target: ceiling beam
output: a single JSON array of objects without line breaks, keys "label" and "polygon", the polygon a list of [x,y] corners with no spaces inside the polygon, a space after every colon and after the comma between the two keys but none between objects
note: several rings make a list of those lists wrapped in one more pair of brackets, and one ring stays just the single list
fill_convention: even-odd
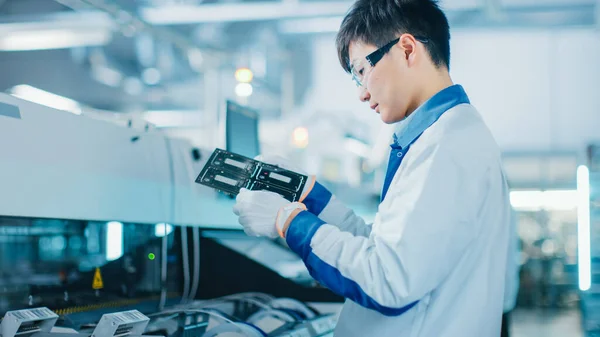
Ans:
[{"label": "ceiling beam", "polygon": [[32,15],[20,16],[22,15],[6,16],[0,19],[0,51],[22,51],[72,48],[86,46],[103,46],[110,42],[116,26],[108,16],[97,12],[86,12],[79,15],[72,15],[72,13],[62,13],[30,16]]},{"label": "ceiling beam", "polygon": [[[594,27],[599,21],[596,17],[600,12],[594,5],[582,5],[569,7],[564,6],[532,8],[506,8],[502,10],[498,20],[490,19],[489,13],[495,9],[463,10],[446,10],[452,29],[536,29],[582,27]],[[281,34],[300,34],[333,33],[337,32],[343,17],[339,16],[330,17],[304,18],[285,19],[280,21],[278,27]]]},{"label": "ceiling beam", "polygon": [[56,30],[61,29],[75,30],[80,29],[109,30],[115,30],[117,26],[108,14],[97,11],[83,11],[78,13],[71,12],[67,12],[38,15],[8,15],[0,17],[0,35],[7,34],[19,31],[38,31],[50,29]]},{"label": "ceiling beam", "polygon": [[[353,4],[354,0],[335,0],[319,2],[312,1],[290,0],[268,1],[267,0],[254,2],[219,3],[203,4],[172,4],[155,7],[151,6],[142,7],[139,12],[141,17],[148,22],[157,25],[171,25],[192,24],[212,22],[258,21],[313,17],[344,16]],[[477,8],[477,4],[463,4],[453,1],[444,4],[444,10],[473,9]]]},{"label": "ceiling beam", "polygon": [[[282,21],[281,26],[283,32],[297,33],[302,32],[315,32],[337,30],[336,25],[352,5],[351,1],[342,0],[323,2],[305,2],[297,0],[283,0],[274,2],[220,3],[193,5],[168,5],[157,7],[144,7],[140,9],[139,14],[142,19],[154,25],[173,25],[196,24],[212,22],[273,21]],[[514,25],[518,27],[570,26],[575,25],[588,26],[590,13],[594,13],[595,5],[578,1],[574,4],[533,6],[533,5],[503,8],[501,0],[480,0],[476,6],[459,7],[446,5],[444,9],[449,17],[455,16],[470,19],[465,22],[453,22],[454,25],[468,27],[473,22],[477,27],[488,26],[505,26]],[[306,29],[301,27],[302,23],[306,24]],[[534,22],[526,22],[530,17]],[[319,27],[328,26],[324,29]]]},{"label": "ceiling beam", "polygon": [[288,18],[322,17],[327,16],[337,16],[344,15],[353,3],[346,1],[324,2],[312,2],[306,3],[288,0],[278,2],[231,3],[217,4],[193,5],[172,5],[160,7],[145,7],[140,10],[140,17],[151,24],[160,25],[195,24],[210,22],[226,22],[255,21],[276,20]]}]

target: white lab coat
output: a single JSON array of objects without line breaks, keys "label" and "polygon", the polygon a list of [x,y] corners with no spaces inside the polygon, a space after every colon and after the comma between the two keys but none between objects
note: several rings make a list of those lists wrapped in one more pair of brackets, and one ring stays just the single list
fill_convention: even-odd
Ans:
[{"label": "white lab coat", "polygon": [[[508,188],[501,164],[500,150],[478,112],[470,104],[460,104],[448,110],[413,143],[394,176],[386,197],[380,205],[374,223],[367,224],[332,196],[316,214],[305,211],[298,214],[292,221],[286,235],[287,245],[301,256],[313,277],[337,293],[348,298],[343,307],[335,333],[336,337],[409,337],[478,337],[499,336],[503,306],[510,212]],[[322,188],[317,190],[315,198],[328,198]]]},{"label": "white lab coat", "polygon": [[503,309],[505,313],[512,311],[516,305],[520,283],[520,275],[519,277],[520,267],[521,251],[519,247],[519,239],[517,226],[518,222],[517,215],[513,208],[511,212],[508,253],[505,286],[505,293]]}]

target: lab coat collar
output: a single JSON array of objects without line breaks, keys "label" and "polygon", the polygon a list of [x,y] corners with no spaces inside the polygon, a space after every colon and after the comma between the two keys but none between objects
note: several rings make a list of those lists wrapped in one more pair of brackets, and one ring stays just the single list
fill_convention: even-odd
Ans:
[{"label": "lab coat collar", "polygon": [[457,105],[465,103],[470,104],[468,96],[461,85],[453,85],[442,90],[429,99],[406,118],[398,123],[394,133],[392,147],[400,147],[402,150],[408,146],[428,128],[440,118],[443,113]]}]

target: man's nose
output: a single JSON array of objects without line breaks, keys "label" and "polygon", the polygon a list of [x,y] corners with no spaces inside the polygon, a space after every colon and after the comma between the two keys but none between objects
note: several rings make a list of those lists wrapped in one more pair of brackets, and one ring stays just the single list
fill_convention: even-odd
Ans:
[{"label": "man's nose", "polygon": [[361,102],[365,102],[369,101],[370,97],[370,93],[369,92],[364,86],[359,86],[358,89],[359,98]]}]

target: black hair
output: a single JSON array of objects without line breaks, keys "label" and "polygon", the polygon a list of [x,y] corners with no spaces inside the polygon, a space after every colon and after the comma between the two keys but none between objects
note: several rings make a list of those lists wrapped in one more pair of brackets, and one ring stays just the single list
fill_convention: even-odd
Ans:
[{"label": "black hair", "polygon": [[437,68],[444,66],[449,69],[450,57],[450,37],[449,24],[446,16],[439,6],[437,0],[357,0],[344,18],[336,38],[336,45],[340,63],[346,72],[350,72],[349,45],[353,42],[357,42],[374,45],[380,48],[402,34],[407,33],[426,39],[425,46],[433,63]]}]

